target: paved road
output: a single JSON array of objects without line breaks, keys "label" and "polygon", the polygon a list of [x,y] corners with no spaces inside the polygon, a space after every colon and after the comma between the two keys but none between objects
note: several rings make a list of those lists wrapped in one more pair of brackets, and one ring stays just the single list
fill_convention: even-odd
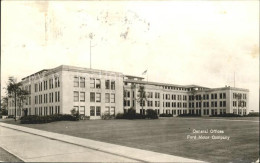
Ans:
[{"label": "paved road", "polygon": [[106,153],[86,148],[71,144],[55,140],[53,140],[39,136],[11,129],[0,127],[0,146],[11,153],[12,153],[22,160],[26,162],[137,162],[136,160],[130,159],[124,157]]}]

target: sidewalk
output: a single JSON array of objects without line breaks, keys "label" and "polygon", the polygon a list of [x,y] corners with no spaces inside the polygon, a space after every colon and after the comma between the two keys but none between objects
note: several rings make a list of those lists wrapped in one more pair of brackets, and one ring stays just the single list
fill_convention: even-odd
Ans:
[{"label": "sidewalk", "polygon": [[[185,158],[166,154],[138,149],[128,147],[124,146],[107,143],[86,139],[65,135],[44,131],[20,126],[3,123],[0,122],[0,145],[10,152],[14,154],[26,162],[31,161],[45,161],[43,162],[54,161],[58,162],[61,161],[70,161],[75,162],[79,161],[92,162],[100,161],[105,162],[171,162],[202,162],[202,161]],[[69,157],[70,160],[66,160],[62,151],[63,150],[67,151],[68,154],[72,153],[79,156],[76,157]],[[34,140],[37,145],[32,148],[22,148],[27,145],[27,141],[33,143]],[[85,153],[90,153],[96,156],[94,159],[90,159],[89,156],[85,158],[86,160],[80,158],[87,154]],[[52,150],[53,154],[48,158],[47,154],[48,150]],[[7,141],[15,142],[19,142],[21,146],[14,146],[15,143],[10,143]],[[13,140],[13,134],[19,134]],[[10,137],[8,140],[8,133],[10,133]],[[84,155],[80,157],[80,153],[83,153]],[[56,155],[60,155],[62,156],[61,158]],[[33,137],[30,141],[29,137]],[[5,142],[3,138],[7,138]],[[20,149],[24,152],[19,152]],[[3,130],[5,130],[6,134]],[[42,157],[36,156],[38,155]],[[103,158],[103,160],[99,158]]]}]

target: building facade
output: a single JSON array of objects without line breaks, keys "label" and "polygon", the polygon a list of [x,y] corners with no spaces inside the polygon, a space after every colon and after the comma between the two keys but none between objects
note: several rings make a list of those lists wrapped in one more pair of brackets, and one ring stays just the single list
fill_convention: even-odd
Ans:
[{"label": "building facade", "polygon": [[[128,112],[126,111],[131,108],[135,108],[137,113],[144,114],[146,109],[153,109],[159,114],[163,113],[175,116],[182,114],[198,114],[205,116],[218,114],[233,113],[243,115],[248,113],[248,99],[249,90],[245,89],[228,87],[218,88],[213,89],[194,85],[186,85],[188,86],[160,83],[143,81],[144,78],[121,74],[123,73],[84,68],[62,65],[52,69],[45,69],[24,78],[21,81],[24,89],[30,93],[23,103],[17,107],[17,116],[30,115],[70,114],[72,109],[78,110],[81,115],[90,116],[90,119],[100,119],[102,114],[116,115],[118,113]],[[143,86],[146,93],[147,99],[141,103],[139,99],[139,93],[140,86]],[[8,103],[8,115],[14,115],[14,100],[10,99]]]}]

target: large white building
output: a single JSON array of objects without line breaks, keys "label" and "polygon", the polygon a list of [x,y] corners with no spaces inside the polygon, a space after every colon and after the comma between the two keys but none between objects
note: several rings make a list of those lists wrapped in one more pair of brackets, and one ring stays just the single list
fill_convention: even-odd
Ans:
[{"label": "large white building", "polygon": [[[217,114],[233,113],[240,114],[248,114],[248,98],[249,90],[245,89],[228,87],[218,88],[213,89],[194,85],[178,85],[143,81],[143,78],[134,76],[127,75],[117,72],[99,70],[62,65],[52,69],[45,69],[35,73],[22,79],[23,88],[29,91],[30,93],[22,107],[17,107],[17,116],[21,116],[25,114],[32,115],[70,114],[70,112],[74,107],[79,113],[90,117],[90,119],[99,119],[103,113],[114,115],[121,112],[127,112],[128,108],[135,108],[137,113],[145,114],[145,109],[152,109],[156,110],[158,114],[171,114],[175,116],[186,113],[199,114],[206,116]],[[147,100],[140,104],[138,98],[140,86],[144,86],[147,96]],[[14,115],[14,102],[11,98],[8,103],[8,115]]]}]

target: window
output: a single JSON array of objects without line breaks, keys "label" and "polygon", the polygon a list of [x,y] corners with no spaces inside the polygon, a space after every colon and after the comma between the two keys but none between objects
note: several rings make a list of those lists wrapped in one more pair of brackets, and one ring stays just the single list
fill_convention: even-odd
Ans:
[{"label": "window", "polygon": [[101,93],[96,93],[96,102],[101,102]]},{"label": "window", "polygon": [[223,93],[223,99],[226,99],[226,93]]},{"label": "window", "polygon": [[84,77],[80,77],[80,86],[81,88],[85,88],[85,78]]},{"label": "window", "polygon": [[95,79],[94,78],[90,78],[90,88],[95,88]]},{"label": "window", "polygon": [[96,116],[100,116],[101,114],[100,115],[101,111],[101,107],[99,106],[97,106],[96,109]]},{"label": "window", "polygon": [[74,87],[79,87],[79,77],[74,77]]},{"label": "window", "polygon": [[38,115],[38,108],[36,106],[35,111],[35,115]]},{"label": "window", "polygon": [[77,111],[79,111],[79,107],[77,106],[72,107]]},{"label": "window", "polygon": [[85,115],[85,106],[80,106],[79,114],[81,115]]},{"label": "window", "polygon": [[80,100],[81,102],[85,102],[85,92],[80,92]]},{"label": "window", "polygon": [[111,101],[109,102],[114,103],[115,103],[115,94],[113,92],[111,95]]},{"label": "window", "polygon": [[110,95],[111,94],[107,93],[105,95],[105,102],[108,103],[110,102]]},{"label": "window", "polygon": [[[57,102],[57,92],[55,92],[55,102]],[[74,99],[75,99],[75,98],[74,97]]]},{"label": "window", "polygon": [[51,93],[49,93],[49,102],[51,102]]},{"label": "window", "polygon": [[115,81],[111,81],[111,90],[115,90]]},{"label": "window", "polygon": [[111,107],[110,110],[110,115],[115,115],[115,107]]},{"label": "window", "polygon": [[110,108],[107,106],[105,108],[105,114],[109,115]]},{"label": "window", "polygon": [[60,101],[60,92],[58,90],[57,94],[58,92],[58,99],[57,99],[59,103]]},{"label": "window", "polygon": [[95,107],[94,106],[90,106],[90,116],[95,116]]},{"label": "window", "polygon": [[53,79],[49,79],[49,89],[52,89],[53,87]]},{"label": "window", "polygon": [[106,80],[105,83],[105,87],[106,89],[110,89],[110,80]]},{"label": "window", "polygon": [[74,102],[78,102],[79,100],[79,92],[75,91],[74,92]]},{"label": "window", "polygon": [[222,93],[219,94],[220,99],[222,99]]},{"label": "window", "polygon": [[223,101],[223,107],[226,107],[226,101]]},{"label": "window", "polygon": [[59,78],[57,77],[55,77],[55,88],[59,87],[60,86],[59,82]]},{"label": "window", "polygon": [[100,79],[96,79],[96,88],[99,89],[101,88],[101,83]]},{"label": "window", "polygon": [[95,93],[94,92],[90,92],[90,102],[95,102]]},{"label": "window", "polygon": [[37,84],[35,84],[35,92],[39,91],[38,90]]}]

